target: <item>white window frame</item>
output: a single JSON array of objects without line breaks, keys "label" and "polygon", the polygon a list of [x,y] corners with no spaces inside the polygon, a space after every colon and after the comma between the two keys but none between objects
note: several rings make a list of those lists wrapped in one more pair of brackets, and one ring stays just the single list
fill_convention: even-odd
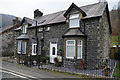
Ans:
[{"label": "white window frame", "polygon": [[37,44],[36,43],[32,43],[32,55],[37,55],[36,52],[37,48]]},{"label": "white window frame", "polygon": [[21,54],[21,41],[18,41],[18,45],[17,52],[19,54]]},{"label": "white window frame", "polygon": [[[26,54],[26,47],[27,43],[28,42],[24,41],[22,43],[22,54]],[[23,43],[25,43],[25,53],[23,53]]]},{"label": "white window frame", "polygon": [[[66,58],[73,59],[74,59],[76,51],[75,50],[74,48],[74,52],[75,52],[73,57],[68,57],[67,54],[67,46],[74,46],[76,49],[75,45],[75,43],[76,45],[75,40],[66,40]],[[74,44],[73,45],[69,44],[68,45],[68,41],[74,41]]]},{"label": "white window frame", "polygon": [[39,32],[42,32],[43,31],[43,27],[39,27]]},{"label": "white window frame", "polygon": [[69,20],[70,20],[69,23],[69,28],[75,28],[80,26],[79,22],[78,20],[78,24],[75,26],[71,26],[71,22],[72,24],[71,20],[73,20],[78,19],[79,21],[79,14],[71,14]]},{"label": "white window frame", "polygon": [[50,31],[50,27],[48,27],[47,26],[46,31]]},{"label": "white window frame", "polygon": [[[82,40],[78,40],[77,43],[77,59],[82,59],[82,48],[83,44],[82,46]],[[81,46],[81,57],[78,57],[78,46]],[[81,41],[81,45],[78,44],[78,41]]]},{"label": "white window frame", "polygon": [[27,25],[24,25],[23,28],[23,33],[27,33]]}]

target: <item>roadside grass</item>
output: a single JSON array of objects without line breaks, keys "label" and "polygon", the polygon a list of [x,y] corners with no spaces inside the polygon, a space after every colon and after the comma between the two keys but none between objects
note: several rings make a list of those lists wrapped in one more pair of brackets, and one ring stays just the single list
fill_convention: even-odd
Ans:
[{"label": "roadside grass", "polygon": [[117,61],[114,71],[112,76],[115,77],[120,77],[120,61]]}]

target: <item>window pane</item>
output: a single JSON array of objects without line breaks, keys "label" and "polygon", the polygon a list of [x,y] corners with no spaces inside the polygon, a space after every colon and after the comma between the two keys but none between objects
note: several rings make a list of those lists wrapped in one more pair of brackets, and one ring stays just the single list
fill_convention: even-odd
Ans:
[{"label": "window pane", "polygon": [[82,58],[82,48],[83,47],[79,46],[77,48],[77,56],[78,58]]},{"label": "window pane", "polygon": [[22,53],[25,54],[26,54],[26,42],[22,42]]},{"label": "window pane", "polygon": [[79,14],[72,14],[71,16],[70,14],[70,19],[77,18],[79,18]]},{"label": "window pane", "polygon": [[77,19],[71,19],[70,22],[70,28],[77,27],[79,27],[79,18]]},{"label": "window pane", "polygon": [[21,41],[19,41],[18,44],[18,53],[21,53]]},{"label": "window pane", "polygon": [[78,43],[78,45],[81,45],[81,40],[79,40]]},{"label": "window pane", "polygon": [[70,45],[74,45],[75,44],[74,41],[67,41],[67,44]]},{"label": "window pane", "polygon": [[24,25],[23,28],[23,33],[26,33],[27,32],[26,27],[27,29],[27,25]]},{"label": "window pane", "polygon": [[52,54],[55,55],[55,47],[53,47],[52,50]]},{"label": "window pane", "polygon": [[75,57],[75,46],[67,46],[67,57]]}]

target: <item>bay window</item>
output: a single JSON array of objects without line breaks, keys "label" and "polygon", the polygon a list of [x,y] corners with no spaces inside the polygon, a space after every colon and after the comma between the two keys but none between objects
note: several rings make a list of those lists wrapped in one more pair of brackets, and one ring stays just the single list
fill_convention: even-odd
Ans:
[{"label": "bay window", "polygon": [[[66,42],[66,58],[70,59],[74,59],[75,56],[77,59],[82,59],[82,48],[83,44],[82,46],[82,40],[68,40]],[[77,41],[77,43],[75,42]],[[75,43],[76,43],[76,44],[75,45]]]},{"label": "bay window", "polygon": [[22,43],[22,54],[26,54],[26,42],[24,40]]},{"label": "bay window", "polygon": [[77,59],[81,59],[82,57],[82,40],[78,40],[77,43]]},{"label": "bay window", "polygon": [[72,60],[75,56],[75,40],[67,40],[66,43],[66,58],[72,58]]},{"label": "bay window", "polygon": [[18,45],[17,52],[19,54],[21,54],[21,41],[18,41]]},{"label": "bay window", "polygon": [[71,28],[79,27],[79,14],[71,14],[69,20],[70,20],[69,25],[70,29]]}]

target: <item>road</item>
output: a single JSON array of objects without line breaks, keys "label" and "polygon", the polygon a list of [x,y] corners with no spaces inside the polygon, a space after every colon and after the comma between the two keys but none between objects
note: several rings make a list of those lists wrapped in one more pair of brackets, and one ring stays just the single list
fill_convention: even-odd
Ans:
[{"label": "road", "polygon": [[7,62],[3,61],[2,62],[2,68],[0,68],[0,72],[2,72],[2,77],[5,78],[24,78],[31,79],[32,77],[32,80],[35,79],[39,80],[37,79],[41,80],[40,79],[42,80],[42,78],[77,78],[79,77],[74,75],[70,75],[63,73],[48,71],[40,70],[32,68],[29,68],[25,66],[17,64]]}]

